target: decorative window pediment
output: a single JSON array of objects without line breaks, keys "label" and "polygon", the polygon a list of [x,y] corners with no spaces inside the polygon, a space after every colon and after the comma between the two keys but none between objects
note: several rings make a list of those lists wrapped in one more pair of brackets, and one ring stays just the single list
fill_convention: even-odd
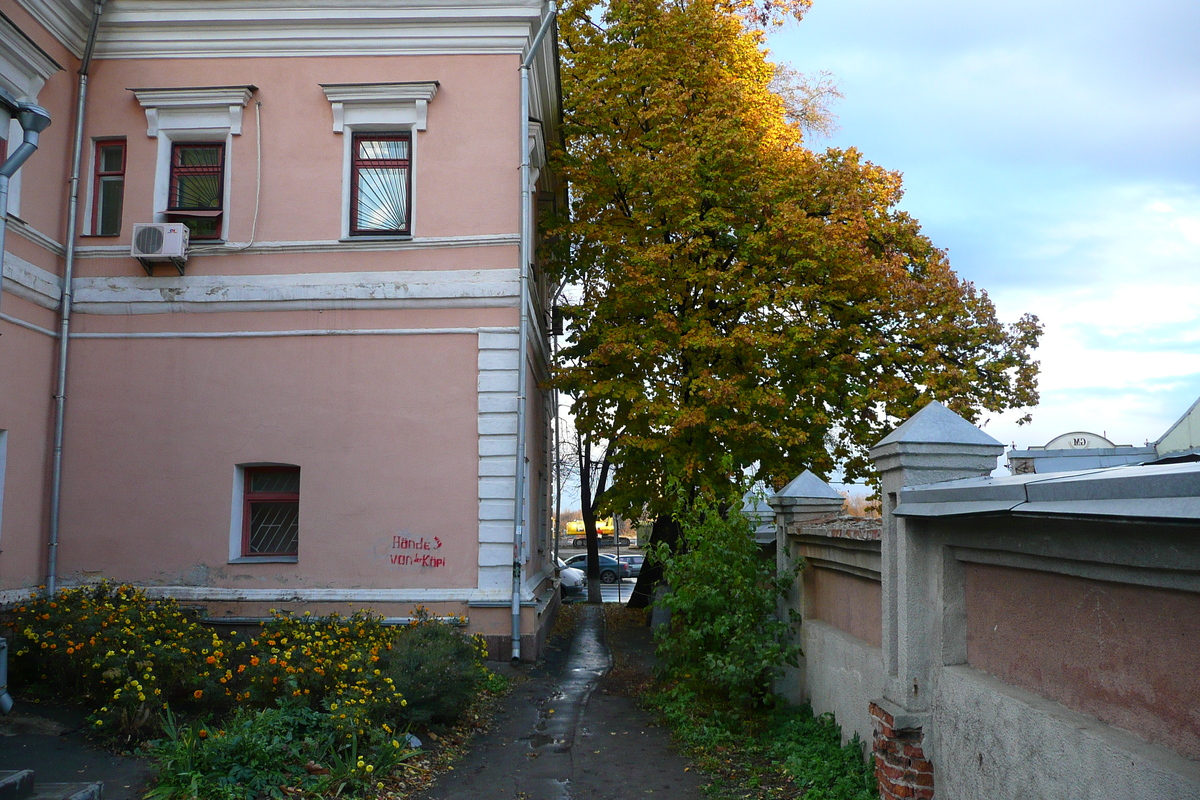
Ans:
[{"label": "decorative window pediment", "polygon": [[439,87],[438,81],[425,82],[380,83],[362,84],[321,84],[322,88],[331,104],[333,113],[333,132],[342,134],[347,126],[351,128],[365,126],[407,128],[418,131],[426,131],[427,106],[436,94]]},{"label": "decorative window pediment", "polygon": [[243,110],[258,87],[252,85],[238,86],[167,88],[130,88],[145,110],[147,121],[147,137],[156,138],[160,130],[210,130],[227,132],[233,135],[241,135]]}]

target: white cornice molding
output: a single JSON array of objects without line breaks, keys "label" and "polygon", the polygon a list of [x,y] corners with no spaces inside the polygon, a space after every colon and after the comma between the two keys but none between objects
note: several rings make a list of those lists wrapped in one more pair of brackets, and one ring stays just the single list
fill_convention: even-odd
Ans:
[{"label": "white cornice molding", "polygon": [[62,292],[60,277],[29,262],[10,252],[5,252],[3,264],[4,291],[20,297],[46,309],[57,310],[61,302]]},{"label": "white cornice molding", "polygon": [[121,315],[189,311],[207,312],[292,310],[510,307],[518,301],[519,275],[516,269],[489,270],[438,270],[219,276],[208,275],[81,278],[73,282],[73,308],[81,313]]},{"label": "white cornice molding", "polygon": [[0,17],[0,63],[3,67],[0,71],[18,99],[34,100],[48,78],[63,68],[24,33],[4,17]]},{"label": "white cornice molding", "polygon": [[93,3],[86,0],[18,0],[19,5],[27,11],[60,42],[77,57],[82,57],[93,10]]},{"label": "white cornice molding", "polygon": [[[439,86],[437,81],[420,82],[368,83],[344,84],[320,84],[332,106],[334,133],[342,133],[347,124],[362,123],[373,124],[379,121],[375,117],[390,110],[400,110],[406,112],[404,122],[411,125],[415,130],[424,131],[427,126],[427,104],[437,93]],[[388,122],[402,121],[389,119]]]},{"label": "white cornice molding", "polygon": [[531,38],[542,9],[543,1],[502,0],[424,0],[403,2],[328,0],[311,0],[307,3],[237,0],[109,0],[96,52],[99,58],[193,57],[230,56],[394,55],[418,53],[521,52]]},{"label": "white cornice molding", "polygon": [[[235,135],[241,135],[242,111],[258,87],[251,85],[237,86],[154,88],[129,88],[145,110],[147,121],[147,137],[156,138],[161,127],[178,127],[228,130]],[[167,124],[167,117],[179,117],[178,124]]]},{"label": "white cornice molding", "polygon": [[8,232],[17,234],[29,241],[58,256],[65,256],[65,250],[64,245],[46,234],[34,228],[24,221],[10,215],[7,222],[7,228]]},{"label": "white cornice molding", "polygon": [[[96,52],[96,58],[147,58],[437,54],[523,53],[537,27],[545,1],[541,0],[427,0],[399,2],[384,0],[308,0],[304,4],[289,0],[108,0],[102,17]],[[17,0],[28,12],[79,58],[82,54],[92,14],[91,0]]]}]

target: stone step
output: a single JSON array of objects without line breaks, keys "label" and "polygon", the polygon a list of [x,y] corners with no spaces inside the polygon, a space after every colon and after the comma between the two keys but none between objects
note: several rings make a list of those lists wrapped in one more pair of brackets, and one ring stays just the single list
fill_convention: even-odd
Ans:
[{"label": "stone step", "polygon": [[90,783],[81,782],[77,783],[40,783],[35,786],[33,793],[27,796],[27,800],[103,800],[103,783],[95,782]]},{"label": "stone step", "polygon": [[0,771],[0,800],[22,800],[31,796],[34,790],[34,771],[26,769],[22,770]]},{"label": "stone step", "polygon": [[35,774],[33,770],[24,770],[0,771],[0,800],[103,800],[103,783],[95,782],[73,782],[69,783],[55,782],[35,783]]}]

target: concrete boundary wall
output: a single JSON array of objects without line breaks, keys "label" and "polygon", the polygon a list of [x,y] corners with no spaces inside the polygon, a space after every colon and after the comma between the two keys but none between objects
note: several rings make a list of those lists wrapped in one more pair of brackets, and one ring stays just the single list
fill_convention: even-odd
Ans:
[{"label": "concrete boundary wall", "polygon": [[[804,661],[780,681],[781,694],[835,716],[845,735],[872,742],[881,800],[950,798],[1200,799],[1199,718],[1200,676],[1195,653],[1200,652],[1200,462],[1116,467],[1050,475],[991,476],[1003,446],[944,407],[933,402],[871,450],[881,475],[882,518],[876,540],[838,528],[833,490],[803,475],[769,501],[776,513],[777,560],[781,569],[804,557],[806,566],[784,605],[804,615],[797,634],[806,651]],[[879,581],[878,601],[860,589]],[[872,641],[870,620],[879,619],[878,648]],[[881,605],[875,619],[862,609],[869,601]]]},{"label": "concrete boundary wall", "polygon": [[802,642],[805,654],[807,699],[816,714],[832,713],[841,727],[844,741],[851,741],[855,735],[866,750],[870,748],[873,730],[868,708],[871,701],[880,696],[883,686],[881,650],[825,622],[811,619],[804,621]]},{"label": "concrete boundary wall", "polygon": [[936,733],[936,784],[939,798],[1038,798],[1042,800],[1134,800],[1193,800],[1200,795],[1200,765],[1125,732],[968,667],[954,666],[942,669],[934,702],[933,729]]}]

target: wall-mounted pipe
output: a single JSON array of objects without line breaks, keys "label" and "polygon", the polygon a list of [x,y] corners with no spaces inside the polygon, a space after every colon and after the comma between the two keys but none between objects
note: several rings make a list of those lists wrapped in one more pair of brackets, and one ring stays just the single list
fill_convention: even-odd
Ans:
[{"label": "wall-mounted pipe", "polygon": [[40,133],[50,125],[51,120],[48,111],[34,104],[17,100],[7,91],[0,89],[0,106],[9,116],[17,119],[23,131],[23,142],[6,158],[0,168],[0,297],[3,292],[3,271],[2,262],[6,236],[8,201],[10,180],[36,150]]},{"label": "wall-mounted pipe", "polygon": [[96,0],[91,23],[79,74],[73,143],[72,162],[65,243],[64,270],[60,316],[59,346],[56,381],[54,390],[55,410],[53,441],[47,575],[46,584],[47,593],[53,596],[57,587],[57,552],[59,536],[61,501],[62,469],[67,371],[73,291],[72,287],[77,235],[79,187],[83,144],[88,77],[100,20],[105,0]]},{"label": "wall-mounted pipe", "polygon": [[522,571],[522,553],[525,532],[524,505],[526,446],[527,353],[530,323],[528,310],[531,294],[529,286],[532,255],[531,171],[529,139],[530,129],[530,68],[540,46],[556,18],[556,4],[550,1],[540,26],[520,67],[520,171],[521,193],[520,222],[520,322],[518,340],[517,442],[515,482],[512,581],[511,611],[512,615],[512,662],[517,663],[521,659],[520,598]]}]

